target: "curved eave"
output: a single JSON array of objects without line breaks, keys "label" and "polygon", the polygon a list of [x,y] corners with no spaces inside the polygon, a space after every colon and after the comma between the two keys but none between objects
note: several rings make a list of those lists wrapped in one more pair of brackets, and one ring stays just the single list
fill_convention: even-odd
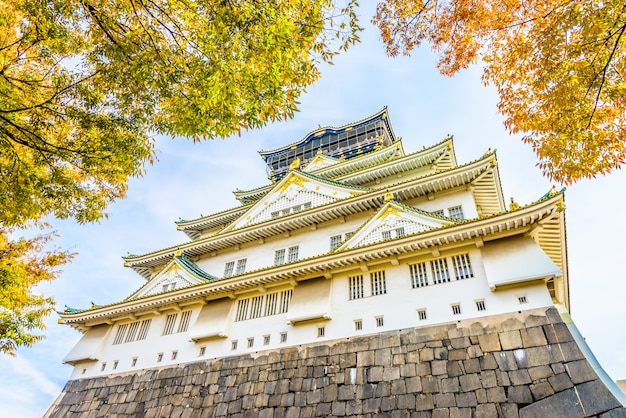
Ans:
[{"label": "curved eave", "polygon": [[201,231],[208,229],[226,225],[239,218],[245,211],[249,209],[249,205],[246,205],[228,209],[227,210],[210,215],[191,220],[180,221],[176,222],[177,229],[182,231],[192,239],[197,239],[200,237]]},{"label": "curved eave", "polygon": [[306,134],[302,139],[273,150],[262,150],[258,153],[263,157],[273,154],[279,153],[289,149],[303,145],[315,137],[325,133],[341,133],[350,128],[356,128],[364,124],[370,123],[380,119],[386,120],[385,126],[386,126],[391,139],[395,143],[395,135],[387,116],[387,108],[385,105],[381,110],[370,116],[355,122],[353,122],[340,126],[330,126],[320,127]]},{"label": "curved eave", "polygon": [[[494,208],[489,211],[483,210],[483,216],[501,212],[497,191],[501,187],[494,183],[496,177],[493,173],[497,165],[495,156],[491,155],[475,162],[439,173],[429,175],[406,182],[401,182],[353,197],[336,201],[332,203],[249,226],[224,233],[169,247],[142,255],[124,259],[126,264],[147,279],[151,276],[151,268],[163,264],[173,257],[176,251],[181,250],[189,257],[198,256],[256,240],[262,240],[268,237],[380,207],[384,200],[384,196],[387,191],[394,193],[397,199],[404,201],[462,186],[472,187],[476,181],[485,181],[481,186],[482,193],[479,197],[484,208]],[[490,188],[495,196],[490,197],[486,190]]]},{"label": "curved eave", "polygon": [[[143,312],[150,312],[170,306],[184,305],[193,301],[203,301],[227,297],[234,298],[240,292],[253,288],[264,289],[268,286],[289,280],[294,284],[298,281],[321,276],[328,276],[330,271],[339,272],[360,268],[361,263],[373,264],[391,262],[421,254],[471,245],[482,246],[485,242],[521,234],[532,234],[539,229],[545,235],[539,242],[543,249],[547,241],[563,239],[560,257],[566,265],[566,256],[564,244],[564,230],[554,230],[544,227],[554,222],[560,223],[563,219],[563,195],[559,194],[552,198],[509,212],[487,218],[481,218],[435,229],[394,240],[376,243],[335,253],[331,252],[318,256],[292,263],[261,269],[238,276],[168,292],[113,304],[72,314],[58,313],[64,323],[76,327],[111,323],[115,318],[139,315]],[[562,269],[565,283],[567,283],[566,269]]]}]

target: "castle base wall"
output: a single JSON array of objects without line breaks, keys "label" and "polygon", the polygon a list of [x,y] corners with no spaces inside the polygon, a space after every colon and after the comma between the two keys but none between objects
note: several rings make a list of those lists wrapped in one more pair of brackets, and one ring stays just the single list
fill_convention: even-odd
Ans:
[{"label": "castle base wall", "polygon": [[279,351],[263,352],[103,377],[70,380],[47,415],[51,417],[249,417],[383,416],[448,418],[465,417],[626,417],[626,410],[598,377],[556,310],[550,308],[488,317],[434,326],[393,331],[360,337],[286,348]]}]

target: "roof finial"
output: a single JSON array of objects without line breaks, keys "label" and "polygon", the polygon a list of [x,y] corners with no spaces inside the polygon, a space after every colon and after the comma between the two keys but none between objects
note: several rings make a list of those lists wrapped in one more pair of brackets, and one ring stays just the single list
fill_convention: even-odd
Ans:
[{"label": "roof finial", "polygon": [[388,202],[389,201],[394,200],[395,197],[393,193],[387,190],[384,196],[384,202]]},{"label": "roof finial", "polygon": [[509,206],[509,210],[512,211],[516,210],[520,208],[520,205],[515,201],[513,197],[510,198],[511,201]]},{"label": "roof finial", "polygon": [[300,167],[300,158],[298,157],[296,157],[291,163],[288,170],[290,171],[301,168]]}]

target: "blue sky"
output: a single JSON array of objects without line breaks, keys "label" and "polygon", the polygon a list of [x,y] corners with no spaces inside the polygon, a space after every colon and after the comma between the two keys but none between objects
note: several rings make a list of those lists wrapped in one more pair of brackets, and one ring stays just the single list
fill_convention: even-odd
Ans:
[{"label": "blue sky", "polygon": [[[61,236],[56,242],[58,247],[78,252],[72,264],[65,267],[62,276],[53,283],[40,286],[43,293],[54,296],[60,310],[65,304],[75,307],[88,307],[91,302],[102,304],[121,300],[143,284],[144,279],[123,265],[121,257],[128,252],[139,254],[186,241],[186,236],[174,227],[178,218],[190,219],[238,205],[231,191],[256,187],[267,183],[265,165],[256,151],[275,148],[300,139],[320,125],[343,125],[373,114],[386,105],[397,137],[402,137],[405,150],[409,153],[441,141],[448,134],[453,134],[458,163],[466,163],[482,156],[489,147],[496,148],[506,201],[512,196],[522,205],[536,200],[552,186],[535,165],[537,161],[530,148],[521,142],[521,137],[508,135],[496,110],[498,98],[493,88],[484,87],[480,79],[481,70],[477,65],[451,78],[441,76],[435,67],[436,55],[426,46],[415,52],[412,57],[387,58],[375,29],[366,24],[374,8],[361,8],[362,19],[367,26],[362,42],[337,58],[334,66],[322,65],[323,78],[301,97],[300,112],[290,121],[271,125],[262,130],[247,132],[238,137],[195,144],[185,139],[156,138],[159,163],[149,167],[146,176],[131,181],[127,198],[108,207],[109,219],[98,224],[78,225],[70,220],[52,222]],[[613,379],[626,379],[626,305],[623,300],[626,289],[626,270],[617,263],[625,253],[622,239],[626,234],[626,225],[619,214],[626,205],[626,174],[621,170],[613,174],[569,187],[566,193],[566,211],[572,317],[601,364]],[[19,350],[15,358],[0,356],[0,401],[3,416],[40,417],[60,392],[71,371],[70,366],[61,364],[62,359],[80,337],[79,332],[58,324],[54,315],[47,320],[46,339],[32,348]]]}]

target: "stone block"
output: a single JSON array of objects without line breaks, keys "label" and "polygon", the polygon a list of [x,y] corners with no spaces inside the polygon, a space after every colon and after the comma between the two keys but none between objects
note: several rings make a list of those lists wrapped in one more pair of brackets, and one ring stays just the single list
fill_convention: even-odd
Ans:
[{"label": "stone block", "polygon": [[479,377],[479,374],[475,373],[463,375],[459,377],[459,381],[462,391],[465,392],[473,391],[477,389],[482,388]]},{"label": "stone block", "polygon": [[523,385],[530,384],[532,381],[528,372],[526,369],[520,369],[518,370],[508,371],[508,375],[512,385]]},{"label": "stone block", "polygon": [[352,400],[345,403],[345,414],[348,416],[352,416],[362,414],[363,408],[362,403],[354,400]]},{"label": "stone block", "polygon": [[386,366],[391,364],[391,349],[389,348],[385,348],[383,349],[378,349],[374,351],[374,364],[378,366]]},{"label": "stone block", "polygon": [[518,330],[524,328],[524,324],[517,318],[513,317],[510,317],[503,321],[501,324],[502,331],[507,332],[507,331]]},{"label": "stone block", "polygon": [[326,386],[321,389],[322,397],[322,401],[328,403],[333,401],[337,399],[338,397],[338,387],[336,384],[332,384]]},{"label": "stone block", "polygon": [[499,337],[500,343],[502,350],[510,350],[519,348],[523,348],[522,338],[519,330],[514,330],[510,331],[499,333]]},{"label": "stone block", "polygon": [[422,377],[421,380],[422,387],[422,391],[425,393],[434,393],[439,392],[439,388],[438,379],[434,377]]},{"label": "stone block", "polygon": [[480,363],[479,359],[475,358],[471,358],[473,359],[467,359],[463,361],[463,366],[465,373],[479,373],[481,370]]},{"label": "stone block", "polygon": [[401,377],[412,377],[416,376],[416,369],[415,364],[404,364],[400,365],[400,373]]},{"label": "stone block", "polygon": [[545,398],[554,394],[555,393],[552,387],[549,382],[545,381],[543,382],[537,382],[539,383],[529,385],[529,389],[530,389],[534,399],[539,400]]},{"label": "stone block", "polygon": [[391,394],[394,395],[400,395],[405,394],[407,393],[405,380],[401,379],[399,379],[391,381]]},{"label": "stone block", "polygon": [[547,324],[542,326],[542,328],[546,337],[548,343],[551,344],[557,344],[559,343],[557,333],[556,335],[556,331],[554,328],[553,324]]},{"label": "stone block", "polygon": [[448,377],[456,377],[461,375],[464,374],[464,370],[462,367],[462,362],[460,361],[448,361],[446,366],[447,370],[447,373]]},{"label": "stone block", "polygon": [[534,383],[539,380],[546,379],[554,374],[552,368],[546,365],[537,366],[527,369],[531,379]]},{"label": "stone block", "polygon": [[487,370],[480,373],[480,379],[481,383],[484,388],[488,388],[497,386],[497,381],[495,371],[491,370]]},{"label": "stone block", "polygon": [[470,358],[478,358],[483,356],[483,353],[479,345],[473,345],[467,348],[467,356]]},{"label": "stone block", "polygon": [[316,407],[316,410],[315,415],[318,416],[327,416],[331,415],[332,411],[332,403],[318,403]]},{"label": "stone block", "polygon": [[574,388],[572,388],[543,399],[533,403],[520,409],[520,418],[543,417],[583,417],[588,416],[583,409]]},{"label": "stone block", "polygon": [[472,347],[468,347],[468,349],[462,349],[450,350],[448,353],[448,360],[452,361],[459,360],[464,360],[469,357],[468,356],[468,352],[467,350],[473,347],[475,346],[472,346]]},{"label": "stone block", "polygon": [[509,386],[507,389],[507,398],[509,402],[520,404],[529,404],[533,402],[532,393],[531,395],[530,389],[526,386]]},{"label": "stone block", "polygon": [[555,392],[559,392],[569,388],[573,387],[573,384],[569,377],[568,373],[563,372],[548,378],[548,381],[554,390]]},{"label": "stone block", "polygon": [[524,347],[530,347],[543,346],[547,344],[547,342],[542,326],[536,326],[538,327],[525,328],[520,331]]},{"label": "stone block", "polygon": [[375,396],[378,397],[386,397],[390,396],[391,390],[391,386],[389,382],[380,382],[376,385]]},{"label": "stone block", "polygon": [[476,396],[474,392],[467,392],[465,393],[459,393],[455,394],[455,396],[456,402],[458,407],[475,407],[477,404],[477,400]]},{"label": "stone block", "polygon": [[438,347],[433,349],[434,359],[439,360],[444,360],[448,359],[448,349],[444,347]]},{"label": "stone block", "polygon": [[416,396],[416,400],[415,411],[421,411],[432,410],[434,407],[434,399],[432,393],[422,393],[417,395]]},{"label": "stone block", "polygon": [[416,400],[415,395],[411,394],[401,394],[397,396],[397,408],[400,409],[411,409],[415,408],[416,402]]},{"label": "stone block", "polygon": [[363,401],[362,406],[363,413],[375,414],[380,412],[381,398],[374,398],[370,399],[367,399]]},{"label": "stone block", "polygon": [[432,375],[436,376],[443,375],[447,374],[447,367],[448,361],[444,360],[435,360],[431,361],[431,367]]},{"label": "stone block", "polygon": [[577,360],[581,360],[585,358],[576,342],[572,341],[573,342],[560,343],[560,347],[563,357],[566,362]]},{"label": "stone block", "polygon": [[380,407],[381,411],[390,411],[395,410],[397,406],[396,407],[397,399],[394,397],[383,397],[381,401],[381,405]]},{"label": "stone block", "polygon": [[486,394],[488,402],[493,403],[501,403],[506,402],[507,398],[503,387],[496,386],[496,387],[486,389]]},{"label": "stone block", "polygon": [[[443,393],[454,393],[459,392],[460,388],[459,379],[458,377],[455,377],[451,378],[445,378],[440,380],[440,392]],[[465,376],[460,376],[463,377]]]},{"label": "stone block", "polygon": [[471,408],[454,408],[454,407],[449,409],[450,413],[450,418],[473,418],[473,409]]},{"label": "stone block", "polygon": [[438,408],[442,408],[455,407],[457,406],[455,397],[454,393],[440,393],[434,395],[434,399],[435,405]]},{"label": "stone block", "polygon": [[399,367],[389,366],[385,366],[383,372],[383,380],[388,381],[394,380],[400,378],[400,371]]},{"label": "stone block", "polygon": [[566,324],[561,322],[562,323],[554,323],[553,326],[556,333],[557,337],[559,343],[569,342],[574,340]]},{"label": "stone block", "polygon": [[485,353],[497,351],[501,350],[500,342],[497,334],[492,333],[490,334],[478,335],[478,339],[482,352]]},{"label": "stone block", "polygon": [[370,382],[375,382],[384,381],[383,376],[384,368],[381,366],[370,367],[367,376],[367,381]]},{"label": "stone block", "polygon": [[470,340],[468,337],[460,337],[458,338],[451,338],[450,340],[450,344],[453,349],[465,349],[471,345]]},{"label": "stone block", "polygon": [[596,379],[598,378],[596,373],[586,360],[579,360],[571,362],[565,364],[565,367],[570,378],[573,383],[576,384]]},{"label": "stone block", "polygon": [[356,392],[355,399],[359,400],[366,399],[374,397],[375,391],[375,385],[373,384],[364,384],[362,385],[358,385],[356,388]]},{"label": "stone block", "polygon": [[502,417],[505,418],[519,418],[518,405],[513,403],[503,403],[505,404],[500,404],[500,409],[502,413]]},{"label": "stone block", "polygon": [[437,408],[432,411],[432,418],[448,418],[450,417],[450,413],[448,408]]},{"label": "stone block", "polygon": [[339,416],[344,416],[346,412],[346,406],[345,402],[338,401],[334,401],[331,405],[331,411],[332,415]]},{"label": "stone block", "polygon": [[[599,414],[620,406],[622,406],[609,391],[607,387],[599,380],[595,380],[575,386],[575,388],[582,402],[584,411],[589,415]],[[621,408],[625,417],[626,415],[626,409]]]},{"label": "stone block", "polygon": [[498,416],[496,408],[497,407],[493,404],[479,404],[476,408],[475,414],[475,418],[493,418]]},{"label": "stone block", "polygon": [[416,364],[416,375],[419,376],[426,376],[431,374],[431,371],[430,362],[426,362],[424,363],[420,363]]},{"label": "stone block", "polygon": [[370,366],[374,365],[375,360],[374,351],[363,351],[361,352],[357,352],[357,367],[363,367]]},{"label": "stone block", "polygon": [[430,348],[426,347],[419,350],[419,361],[421,362],[425,362],[432,361],[434,358],[434,352],[433,348]]}]

